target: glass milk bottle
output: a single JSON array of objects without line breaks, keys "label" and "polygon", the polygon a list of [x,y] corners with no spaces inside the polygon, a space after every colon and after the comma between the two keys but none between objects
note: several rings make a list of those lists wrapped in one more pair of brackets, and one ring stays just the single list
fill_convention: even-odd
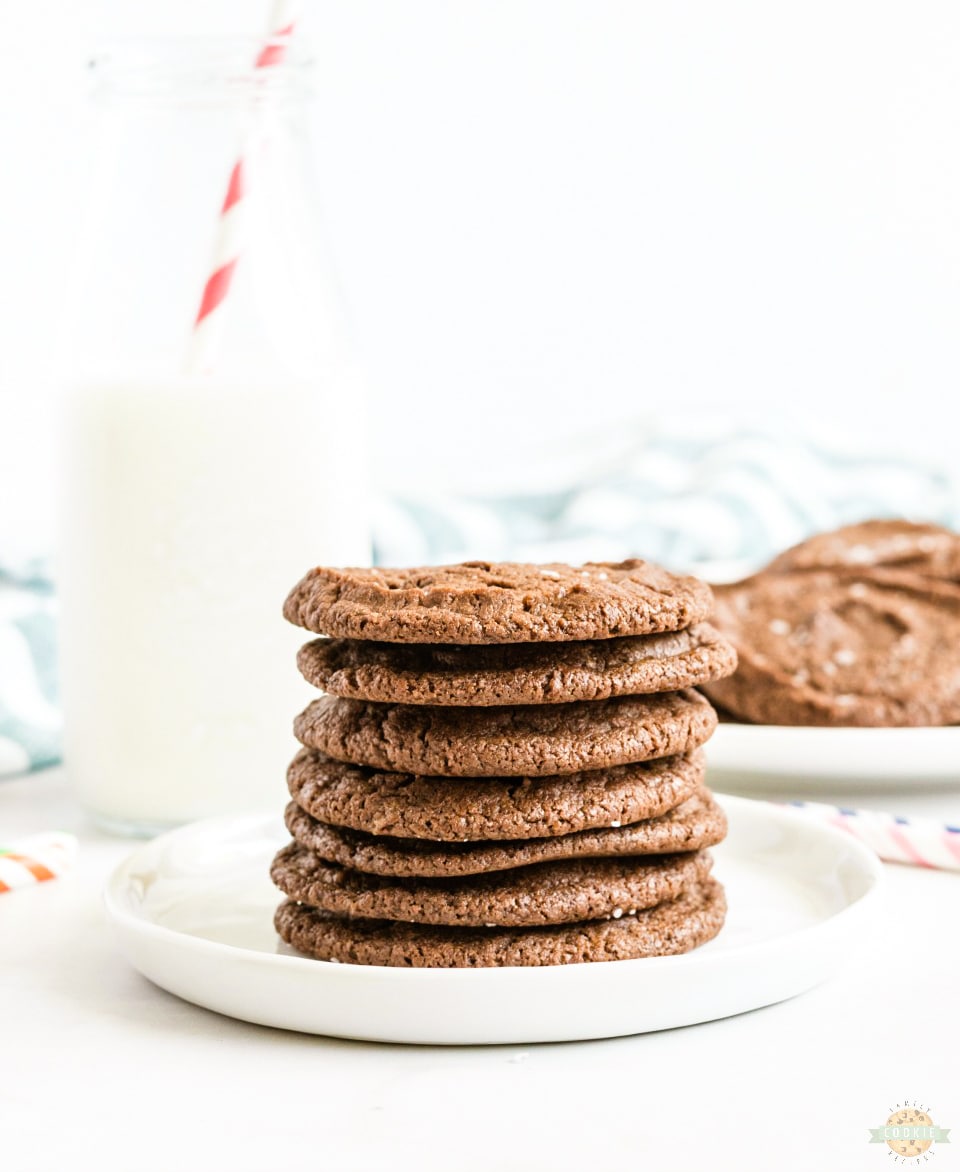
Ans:
[{"label": "glass milk bottle", "polygon": [[280,616],[287,589],[314,563],[368,565],[370,555],[364,497],[362,393],[323,240],[304,133],[306,69],[288,44],[187,43],[127,47],[92,64],[99,143],[91,164],[93,186],[60,353],[63,385],[59,575],[66,767],[79,800],[102,825],[124,832],[148,833],[213,813],[280,806],[286,765],[294,750],[290,721],[310,697],[294,666],[298,635]]}]

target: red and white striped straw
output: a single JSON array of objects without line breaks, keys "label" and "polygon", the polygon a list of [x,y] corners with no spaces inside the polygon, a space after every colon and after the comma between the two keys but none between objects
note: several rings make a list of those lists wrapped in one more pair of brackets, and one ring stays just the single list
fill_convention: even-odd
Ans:
[{"label": "red and white striped straw", "polygon": [[[211,369],[217,351],[223,316],[223,305],[232,285],[242,249],[246,190],[247,150],[243,148],[233,166],[220,212],[210,272],[205,284],[193,328],[185,366],[187,373],[197,373]],[[264,43],[254,63],[254,69],[268,69],[285,61],[300,11],[301,0],[275,0],[272,10]]]},{"label": "red and white striped straw", "polygon": [[813,802],[795,801],[788,804],[803,814],[834,825],[855,837],[873,850],[882,860],[934,869],[960,871],[960,827],[921,818],[915,819],[870,810],[854,809]]}]

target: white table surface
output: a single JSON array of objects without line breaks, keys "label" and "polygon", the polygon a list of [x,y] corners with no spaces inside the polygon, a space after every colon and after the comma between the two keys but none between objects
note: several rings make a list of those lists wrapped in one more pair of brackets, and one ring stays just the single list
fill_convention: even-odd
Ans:
[{"label": "white table surface", "polygon": [[[0,842],[52,828],[73,831],[82,839],[78,864],[69,876],[0,898],[0,1166],[18,1170],[272,1172],[294,1167],[315,1170],[413,1169],[429,1171],[593,1168],[746,1169],[880,1169],[892,1163],[885,1146],[868,1144],[868,1135],[904,1097],[923,1101],[940,1127],[955,1126],[956,1145],[937,1145],[935,1168],[960,1168],[960,1064],[957,1060],[960,875],[889,866],[883,899],[888,927],[841,976],[795,1000],[720,1022],[618,1040],[528,1047],[424,1048],[348,1042],[275,1031],[230,1020],[180,1001],[147,983],[117,953],[99,898],[104,879],[132,845],[93,830],[71,800],[61,771],[0,783]],[[960,817],[960,791],[898,798],[898,813]]]}]

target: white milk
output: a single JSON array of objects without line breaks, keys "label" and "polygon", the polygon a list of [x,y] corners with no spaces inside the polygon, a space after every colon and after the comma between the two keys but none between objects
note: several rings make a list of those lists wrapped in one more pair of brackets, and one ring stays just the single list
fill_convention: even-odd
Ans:
[{"label": "white milk", "polygon": [[220,812],[260,807],[282,808],[285,768],[295,748],[290,722],[312,696],[295,667],[295,648],[309,636],[284,622],[280,608],[290,588],[312,564],[369,564],[357,396],[313,387],[240,386],[185,380],[166,384],[103,385],[76,390],[66,403],[59,577],[62,602],[62,682],[66,721],[65,754],[69,776],[82,802],[102,823],[145,831]]}]

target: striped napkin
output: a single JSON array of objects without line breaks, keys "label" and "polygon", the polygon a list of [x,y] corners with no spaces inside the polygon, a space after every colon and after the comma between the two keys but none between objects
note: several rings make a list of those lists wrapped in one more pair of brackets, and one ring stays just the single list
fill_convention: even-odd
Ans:
[{"label": "striped napkin", "polygon": [[[610,560],[639,556],[662,563],[676,571],[698,573],[712,581],[732,580],[759,567],[785,548],[817,532],[873,517],[902,517],[960,527],[960,477],[913,463],[894,453],[861,452],[797,435],[786,427],[745,429],[725,421],[699,421],[686,418],[638,425],[637,431],[582,438],[576,451],[552,458],[542,469],[535,489],[495,496],[402,495],[381,502],[375,524],[376,558],[382,565],[425,564],[470,559],[557,561]],[[557,465],[566,473],[555,483]]]},{"label": "striped napkin", "polygon": [[56,763],[60,757],[61,721],[57,692],[55,599],[47,567],[40,561],[14,567],[0,565],[0,777],[14,774]]}]

